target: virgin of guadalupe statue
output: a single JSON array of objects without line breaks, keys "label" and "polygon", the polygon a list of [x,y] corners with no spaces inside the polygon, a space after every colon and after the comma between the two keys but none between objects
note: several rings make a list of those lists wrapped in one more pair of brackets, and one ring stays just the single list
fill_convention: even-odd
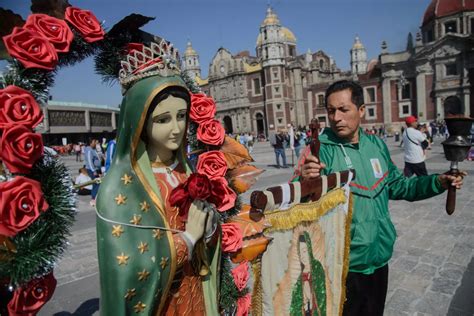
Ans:
[{"label": "virgin of guadalupe statue", "polygon": [[322,265],[318,260],[314,258],[312,249],[311,240],[308,232],[304,232],[299,235],[297,249],[301,267],[301,272],[299,277],[293,288],[291,301],[290,314],[295,316],[298,315],[311,316],[315,315],[320,316],[326,315],[326,290],[325,281],[326,279],[324,269]]},{"label": "virgin of guadalupe statue", "polygon": [[[178,209],[170,206],[168,199],[173,188],[186,180],[192,169],[186,159],[186,133],[190,101],[189,91],[179,74],[179,56],[168,42],[162,40],[158,43],[153,42],[148,45],[135,45],[120,70],[120,80],[125,90],[121,108],[115,157],[107,174],[101,185],[97,200],[97,235],[101,290],[100,307],[102,315],[128,315],[133,314],[158,315],[217,315],[217,268],[219,260],[219,230],[213,222],[213,212],[208,212],[203,202],[195,201],[190,207],[187,220],[178,214]],[[202,261],[206,263],[207,273],[203,275],[199,273]]]}]

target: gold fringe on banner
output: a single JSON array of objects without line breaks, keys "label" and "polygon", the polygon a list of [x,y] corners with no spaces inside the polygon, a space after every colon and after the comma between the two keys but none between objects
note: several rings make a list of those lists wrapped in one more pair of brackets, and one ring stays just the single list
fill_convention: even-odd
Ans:
[{"label": "gold fringe on banner", "polygon": [[346,300],[346,280],[349,268],[350,243],[351,242],[350,231],[352,221],[353,207],[353,197],[352,193],[350,193],[348,209],[348,214],[346,218],[345,233],[345,242],[344,257],[343,274],[341,288],[341,298],[339,311],[339,315],[342,316],[343,312],[344,304]]},{"label": "gold fringe on banner", "polygon": [[302,222],[313,221],[317,220],[335,207],[346,202],[345,192],[344,189],[338,188],[331,191],[322,197],[317,202],[312,202],[297,204],[284,211],[277,210],[275,211],[265,212],[265,217],[272,226],[265,231],[287,230],[295,227]]},{"label": "gold fringe on banner", "polygon": [[251,312],[252,316],[262,316],[263,312],[262,308],[263,304],[262,284],[261,277],[261,255],[252,262],[252,267],[254,279],[253,291],[251,301]]}]

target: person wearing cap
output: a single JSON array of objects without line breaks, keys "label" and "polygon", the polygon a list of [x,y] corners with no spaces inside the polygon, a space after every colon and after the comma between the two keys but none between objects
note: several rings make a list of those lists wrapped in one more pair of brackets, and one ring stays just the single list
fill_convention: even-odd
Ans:
[{"label": "person wearing cap", "polygon": [[388,284],[388,262],[392,256],[396,237],[396,231],[390,217],[389,200],[401,200],[414,201],[426,199],[443,193],[449,186],[461,188],[464,172],[458,177],[442,174],[436,174],[410,178],[404,177],[393,162],[386,144],[379,137],[365,133],[360,126],[362,119],[365,115],[364,95],[362,87],[353,81],[343,80],[331,84],[326,91],[325,102],[330,128],[326,128],[319,136],[320,145],[319,158],[311,155],[309,150],[305,150],[295,172],[298,181],[313,179],[319,176],[349,169],[355,169],[356,178],[349,184],[353,200],[353,214],[350,230],[350,247],[349,270],[345,283],[346,295],[343,312],[344,316],[353,315],[376,316],[383,315]]},{"label": "person wearing cap", "polygon": [[418,123],[417,118],[413,116],[408,116],[405,120],[407,127],[403,134],[404,158],[405,163],[404,170],[404,174],[406,177],[410,177],[414,174],[418,176],[423,176],[428,175],[425,162],[425,157],[424,150],[428,144],[427,138],[425,133],[423,133],[416,128]]}]

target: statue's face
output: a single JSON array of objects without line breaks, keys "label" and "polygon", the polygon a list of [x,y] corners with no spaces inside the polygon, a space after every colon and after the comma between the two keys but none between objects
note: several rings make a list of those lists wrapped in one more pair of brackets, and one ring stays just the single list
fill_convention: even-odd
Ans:
[{"label": "statue's face", "polygon": [[187,106],[186,101],[180,98],[169,96],[167,99],[163,100],[157,105],[152,113],[148,118],[146,124],[146,131],[148,136],[149,142],[148,146],[154,146],[157,153],[168,151],[174,151],[178,149],[181,144],[186,128]]},{"label": "statue's face", "polygon": [[299,243],[300,249],[300,259],[304,266],[304,271],[302,272],[310,272],[310,264],[308,250],[307,245],[305,242],[301,242]]}]

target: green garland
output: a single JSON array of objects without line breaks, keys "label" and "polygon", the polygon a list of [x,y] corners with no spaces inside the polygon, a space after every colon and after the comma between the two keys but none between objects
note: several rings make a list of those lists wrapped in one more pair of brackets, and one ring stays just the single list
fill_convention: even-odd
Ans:
[{"label": "green garland", "polygon": [[231,272],[232,266],[229,255],[224,253],[221,258],[221,270],[220,275],[221,279],[220,284],[220,299],[219,303],[220,307],[225,315],[234,315],[237,307],[237,302],[238,298],[245,296],[249,291],[248,286],[241,291],[238,290],[236,286]]},{"label": "green garland", "polygon": [[40,182],[44,196],[49,205],[48,210],[41,214],[29,227],[12,238],[17,250],[12,260],[7,262],[0,262],[0,279],[10,279],[10,285],[19,286],[31,280],[42,276],[50,272],[56,262],[63,253],[67,245],[67,241],[70,234],[70,229],[74,221],[75,212],[75,198],[72,189],[72,181],[66,166],[56,158],[45,154],[42,160],[38,161],[33,168],[30,178]]}]

